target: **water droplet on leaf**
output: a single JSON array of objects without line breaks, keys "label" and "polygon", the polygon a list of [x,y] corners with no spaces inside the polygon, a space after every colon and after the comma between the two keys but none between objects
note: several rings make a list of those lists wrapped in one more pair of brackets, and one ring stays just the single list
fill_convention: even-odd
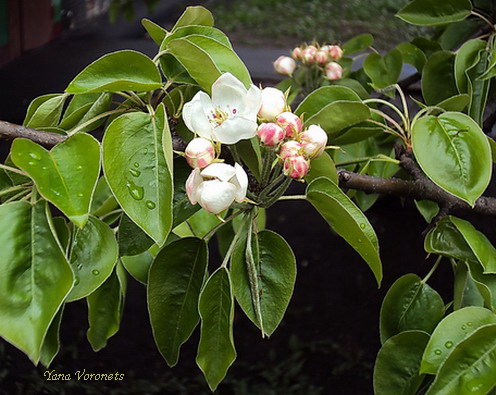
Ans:
[{"label": "water droplet on leaf", "polygon": [[138,162],[135,162],[134,165],[137,169],[140,165]]},{"label": "water droplet on leaf", "polygon": [[441,355],[442,353],[443,352],[439,349],[437,349],[433,352],[437,355]]},{"label": "water droplet on leaf", "polygon": [[134,169],[130,168],[132,169],[129,169],[130,174],[135,177],[137,177],[142,173],[138,170]]},{"label": "water droplet on leaf", "polygon": [[453,343],[452,341],[448,341],[445,343],[445,347],[448,348],[448,349],[453,347]]},{"label": "water droplet on leaf", "polygon": [[467,322],[467,326],[471,326],[474,324],[471,322]]},{"label": "water droplet on leaf", "polygon": [[41,160],[41,156],[40,158],[39,154],[31,152],[30,154],[29,152],[29,156],[34,159],[37,160]]},{"label": "water droplet on leaf", "polygon": [[76,168],[78,170],[80,170],[84,167],[82,165],[78,165]]},{"label": "water droplet on leaf", "polygon": [[142,200],[144,196],[144,191],[143,187],[138,186],[131,181],[128,181],[126,184],[129,193],[132,198],[136,200]]},{"label": "water droplet on leaf", "polygon": [[365,223],[361,223],[360,226],[360,228],[365,229],[366,225]]},{"label": "water droplet on leaf", "polygon": [[462,325],[461,328],[462,330],[466,330],[466,326],[464,325]]},{"label": "water droplet on leaf", "polygon": [[92,274],[95,275],[99,275],[100,274],[99,270],[94,269],[93,271],[92,269]]},{"label": "water droplet on leaf", "polygon": [[152,209],[153,209],[157,206],[156,205],[153,201],[148,200],[146,203],[147,208]]},{"label": "water droplet on leaf", "polygon": [[79,277],[76,276],[74,281],[74,285],[78,285],[80,280],[79,281]]}]

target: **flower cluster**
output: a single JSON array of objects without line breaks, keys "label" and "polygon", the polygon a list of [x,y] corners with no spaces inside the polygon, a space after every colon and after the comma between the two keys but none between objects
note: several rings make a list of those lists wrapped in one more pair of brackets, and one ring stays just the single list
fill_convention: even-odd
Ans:
[{"label": "flower cluster", "polygon": [[343,49],[337,45],[326,45],[320,46],[317,43],[309,45],[305,45],[294,48],[292,52],[292,57],[284,56],[280,56],[274,63],[274,67],[277,72],[283,75],[292,76],[295,71],[299,66],[297,62],[298,61],[307,66],[320,68],[327,79],[332,81],[341,79],[343,74],[343,68],[338,62],[343,56]]}]

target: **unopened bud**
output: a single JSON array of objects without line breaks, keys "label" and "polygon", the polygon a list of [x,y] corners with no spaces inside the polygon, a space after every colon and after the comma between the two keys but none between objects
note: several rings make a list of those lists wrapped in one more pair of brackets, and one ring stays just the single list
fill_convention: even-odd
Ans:
[{"label": "unopened bud", "polygon": [[310,45],[303,50],[302,55],[302,61],[306,64],[311,64],[315,63],[315,56],[317,52],[317,48],[315,46],[311,45]]},{"label": "unopened bud", "polygon": [[280,56],[274,63],[274,67],[275,69],[279,74],[291,76],[295,70],[297,66],[295,60],[289,57],[285,56]]},{"label": "unopened bud", "polygon": [[300,118],[296,115],[290,112],[283,112],[277,116],[276,120],[279,125],[284,128],[287,138],[290,138],[300,133],[302,129],[302,122]]},{"label": "unopened bud", "polygon": [[328,62],[329,58],[328,53],[322,50],[319,50],[315,55],[315,61],[320,65],[324,65]]},{"label": "unopened bud", "polygon": [[286,159],[291,157],[300,156],[302,152],[302,146],[299,142],[292,140],[290,140],[281,145],[279,152],[279,156],[282,160],[286,160]]},{"label": "unopened bud", "polygon": [[329,62],[325,68],[326,78],[332,81],[336,80],[341,79],[343,72],[343,68],[338,63],[334,62]]},{"label": "unopened bud", "polygon": [[292,55],[293,59],[297,60],[301,60],[302,58],[302,49],[299,47],[295,47],[292,52]]},{"label": "unopened bud", "polygon": [[185,150],[185,154],[187,163],[193,168],[198,168],[202,169],[212,163],[215,157],[215,150],[214,146],[212,142],[204,138],[195,138],[189,142]]},{"label": "unopened bud", "polygon": [[306,155],[310,158],[315,158],[321,155],[324,151],[327,144],[328,138],[326,133],[320,126],[316,125],[311,125],[307,130],[302,133],[300,139],[303,150]]},{"label": "unopened bud", "polygon": [[296,156],[287,158],[284,162],[284,166],[283,171],[285,175],[290,177],[294,179],[301,179],[306,176],[309,170],[309,161],[302,156]]},{"label": "unopened bud", "polygon": [[257,134],[260,139],[261,143],[266,146],[270,146],[271,147],[276,146],[283,141],[285,137],[285,133],[283,129],[278,125],[274,123],[262,123],[258,128]]},{"label": "unopened bud", "polygon": [[264,120],[269,121],[274,121],[278,115],[284,111],[286,107],[286,99],[283,92],[277,88],[267,87],[262,90],[261,95],[262,103],[259,111],[258,116]]},{"label": "unopened bud", "polygon": [[333,45],[328,47],[328,53],[330,57],[334,60],[340,60],[343,56],[343,51],[341,47],[337,45]]}]

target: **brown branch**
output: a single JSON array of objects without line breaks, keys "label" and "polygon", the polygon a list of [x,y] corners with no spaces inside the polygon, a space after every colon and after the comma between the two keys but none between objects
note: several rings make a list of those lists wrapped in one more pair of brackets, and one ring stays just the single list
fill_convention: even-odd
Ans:
[{"label": "brown branch", "polygon": [[31,140],[43,146],[47,147],[51,147],[65,140],[66,136],[54,133],[41,131],[36,130],[22,126],[3,121],[0,121],[0,137],[5,139],[12,140],[16,138],[26,138]]}]

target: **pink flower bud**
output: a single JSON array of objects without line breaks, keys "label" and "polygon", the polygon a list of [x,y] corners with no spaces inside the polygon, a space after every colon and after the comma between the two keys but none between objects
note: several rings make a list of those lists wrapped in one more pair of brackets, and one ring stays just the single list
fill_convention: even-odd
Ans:
[{"label": "pink flower bud", "polygon": [[303,132],[300,138],[301,143],[304,153],[310,158],[315,158],[321,155],[324,151],[327,144],[328,138],[326,133],[320,126],[316,125],[311,125],[307,130]]},{"label": "pink flower bud", "polygon": [[284,162],[284,166],[283,170],[285,175],[295,179],[301,179],[306,176],[309,170],[309,161],[302,156],[294,156],[287,158]]},{"label": "pink flower bud", "polygon": [[286,105],[286,99],[283,92],[277,88],[267,87],[262,90],[261,95],[261,99],[262,103],[259,111],[258,116],[264,120],[269,121],[273,121],[280,114],[285,111]]},{"label": "pink flower bud", "polygon": [[195,138],[189,142],[185,150],[186,160],[189,165],[193,168],[198,168],[202,169],[212,163],[215,157],[215,150],[214,146],[211,141],[204,138]]},{"label": "pink flower bud", "polygon": [[315,61],[320,65],[325,65],[328,61],[328,53],[322,50],[320,50],[316,52],[315,57]]},{"label": "pink flower bud", "polygon": [[315,46],[311,45],[307,47],[302,51],[302,61],[306,64],[311,64],[315,63],[315,56],[317,52],[317,48]]},{"label": "pink flower bud", "polygon": [[274,63],[274,67],[275,69],[279,74],[291,76],[295,70],[297,66],[295,60],[289,57],[285,56],[280,56]]},{"label": "pink flower bud", "polygon": [[284,130],[278,125],[274,123],[262,123],[258,128],[257,134],[261,141],[263,145],[272,147],[277,145],[284,140],[285,136]]},{"label": "pink flower bud", "polygon": [[301,60],[302,58],[302,49],[299,47],[295,47],[292,52],[292,57],[296,60]]},{"label": "pink flower bud", "polygon": [[290,157],[301,156],[302,146],[299,142],[292,140],[290,140],[281,145],[279,152],[279,157],[283,160],[285,160]]},{"label": "pink flower bud", "polygon": [[301,132],[302,128],[302,122],[300,118],[296,115],[290,112],[284,112],[277,116],[276,120],[279,125],[284,128],[287,138],[295,136]]},{"label": "pink flower bud", "polygon": [[327,79],[332,80],[330,81],[341,79],[343,73],[343,69],[338,63],[334,62],[329,62],[331,63],[328,63],[325,69],[325,71]]},{"label": "pink flower bud", "polygon": [[336,60],[340,60],[343,56],[343,52],[342,48],[337,45],[331,45],[333,46],[329,46],[328,51],[329,56],[333,59]]}]

